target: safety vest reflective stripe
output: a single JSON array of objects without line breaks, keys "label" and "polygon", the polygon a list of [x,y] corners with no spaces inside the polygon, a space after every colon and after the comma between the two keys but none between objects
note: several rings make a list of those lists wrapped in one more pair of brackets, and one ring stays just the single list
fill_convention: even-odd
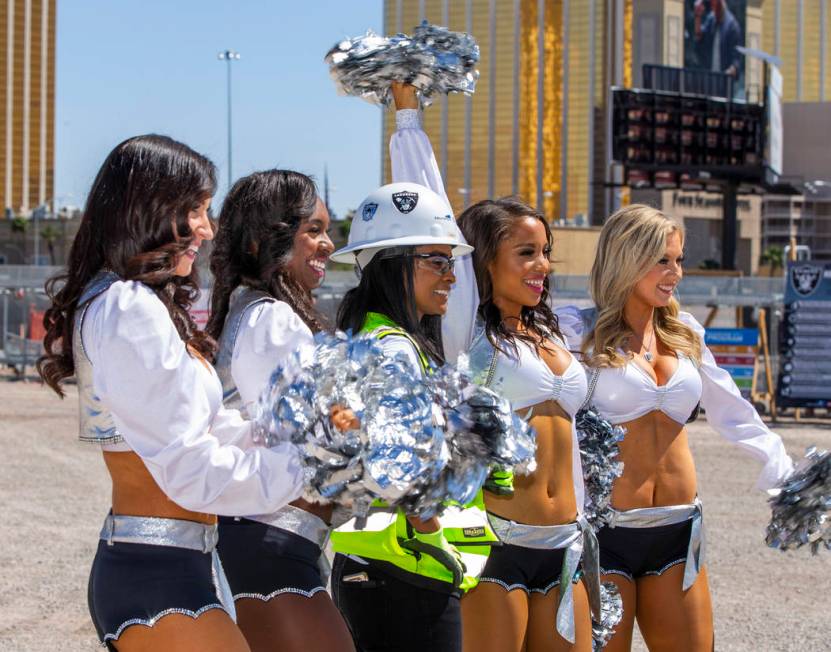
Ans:
[{"label": "safety vest reflective stripe", "polygon": [[417,353],[423,371],[428,374],[432,372],[431,364],[427,356],[423,353],[416,340],[408,333],[402,329],[394,328],[386,328],[388,329],[379,330],[374,332],[375,336],[380,340],[392,335],[404,337],[412,343]]},{"label": "safety vest reflective stripe", "polygon": [[[428,555],[417,555],[400,547],[400,541],[408,539],[408,522],[402,509],[386,510],[380,501],[373,505],[366,519],[351,519],[331,533],[331,541],[333,551],[391,563],[408,572],[450,583],[453,581],[452,572]],[[460,588],[466,591],[475,587],[486,562],[492,544],[499,541],[488,521],[481,489],[472,504],[467,506],[449,505],[439,519],[445,538],[459,550],[466,568],[465,577]],[[423,353],[415,339],[404,330],[395,326],[383,315],[371,313],[361,333],[370,333],[379,340],[392,335],[405,337],[412,343],[418,354],[420,363],[425,373],[431,373],[432,366],[428,357]]]}]

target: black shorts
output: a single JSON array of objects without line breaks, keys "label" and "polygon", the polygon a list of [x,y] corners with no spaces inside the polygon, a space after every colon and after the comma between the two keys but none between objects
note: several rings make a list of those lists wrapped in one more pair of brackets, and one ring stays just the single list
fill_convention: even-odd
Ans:
[{"label": "black shorts", "polygon": [[110,646],[127,627],[138,624],[152,626],[163,616],[174,613],[185,614],[195,617],[211,609],[225,609],[221,603],[213,580],[212,554],[176,547],[116,542],[111,546],[105,541],[100,541],[93,563],[88,588],[88,603],[91,616],[100,640]]},{"label": "black shorts", "polygon": [[[544,595],[560,584],[562,567],[566,549],[535,549],[509,544],[493,546],[479,581],[499,584],[508,591],[520,588],[527,593],[540,593]],[[579,581],[580,573],[579,569],[571,581]]]},{"label": "black shorts", "polygon": [[337,553],[333,565],[332,584],[333,598],[349,626],[358,652],[461,652],[462,640],[460,598],[457,592],[439,591],[405,581],[396,574],[386,572],[376,563],[361,563]]},{"label": "black shorts", "polygon": [[308,598],[327,589],[323,579],[318,565],[322,552],[318,545],[301,536],[280,528],[244,518],[219,517],[219,539],[217,548],[235,601],[244,598],[256,598],[265,601],[286,593],[302,595]]},{"label": "black shorts", "polygon": [[631,528],[619,526],[614,528],[604,527],[597,534],[600,551],[600,574],[612,573],[621,575],[632,581],[643,576],[659,576],[672,567],[686,562],[692,526],[692,520],[676,524],[647,528]]}]

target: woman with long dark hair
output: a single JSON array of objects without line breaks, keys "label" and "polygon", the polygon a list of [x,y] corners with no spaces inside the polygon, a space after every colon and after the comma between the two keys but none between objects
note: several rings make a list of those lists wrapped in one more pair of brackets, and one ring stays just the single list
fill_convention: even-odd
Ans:
[{"label": "woman with long dark hair", "polygon": [[253,446],[250,423],[223,407],[221,384],[208,361],[216,350],[213,339],[196,328],[188,312],[198,288],[194,264],[202,244],[214,237],[208,210],[215,187],[214,164],[186,146],[165,136],[147,135],[125,140],[108,155],[93,183],[65,273],[49,281],[47,291],[53,303],[45,316],[45,354],[37,364],[43,380],[62,397],[62,382],[74,375],[78,381],[81,439],[100,445],[113,484],[111,513],[106,518],[90,576],[89,607],[99,637],[110,649],[243,650],[250,649],[235,622],[233,605],[215,549],[217,535],[216,514],[270,513],[300,495],[303,474],[295,448],[288,443],[269,449]]},{"label": "woman with long dark hair", "polygon": [[[497,473],[485,486],[485,503],[490,523],[503,544],[492,549],[477,586],[462,598],[464,649],[474,651],[590,650],[592,646],[590,607],[600,608],[596,540],[582,513],[583,491],[582,471],[573,420],[587,396],[586,376],[580,364],[569,351],[548,301],[552,234],[545,218],[520,198],[510,197],[475,203],[460,215],[457,222],[465,241],[474,247],[473,253],[460,259],[451,303],[441,325],[445,352],[451,363],[461,353],[467,353],[475,380],[502,393],[537,432],[537,470],[526,477],[507,478]],[[419,179],[443,196],[444,188],[428,137],[422,130],[417,98],[411,86],[394,85],[397,127],[390,144],[394,180]],[[584,579],[577,568],[582,557]]]},{"label": "woman with long dark hair", "polygon": [[[312,293],[323,281],[326,263],[333,249],[328,233],[330,217],[310,178],[297,172],[275,169],[252,174],[237,181],[224,200],[210,263],[214,281],[207,332],[219,341],[216,369],[222,381],[225,407],[239,407],[244,415],[261,394],[274,370],[296,353],[313,345],[313,334],[322,330],[322,318],[315,310]],[[288,650],[311,652],[347,651],[353,649],[348,629],[325,589],[327,581],[319,567],[325,560],[322,549],[328,539],[331,509],[299,500],[271,514],[250,515],[245,518],[220,517],[218,549],[235,599],[239,625],[253,651]]]},{"label": "woman with long dark hair", "polygon": [[[332,582],[333,594],[349,625],[359,650],[433,650],[449,652],[461,651],[460,594],[475,583],[475,555],[468,555],[450,542],[461,539],[476,545],[494,540],[482,513],[474,506],[464,509],[449,506],[441,517],[424,520],[378,503],[365,519],[353,519],[331,533],[336,554]],[[360,284],[347,293],[338,311],[338,328],[375,337],[385,356],[408,361],[415,373],[428,375],[444,361],[440,332],[441,315],[447,310],[454,278],[454,256],[470,251],[470,247],[460,242],[449,205],[431,190],[415,183],[388,184],[369,195],[359,207],[351,228],[348,246],[333,254],[332,259],[357,265],[360,272]],[[456,527],[452,524],[464,519],[473,527]]]},{"label": "woman with long dark hair", "polygon": [[[701,504],[697,496],[696,472],[685,425],[703,406],[709,423],[724,437],[765,463],[757,485],[761,489],[772,489],[789,475],[793,466],[781,439],[766,427],[751,404],[742,397],[727,371],[718,367],[704,340],[704,329],[688,312],[682,312],[674,292],[683,275],[684,226],[652,207],[631,204],[608,218],[601,232],[590,279],[595,318],[575,322],[575,335],[583,335],[582,348],[594,390],[592,401],[599,414],[627,430],[619,449],[624,472],[614,485],[610,501],[614,509],[610,524],[599,531],[601,574],[619,587],[623,602],[623,619],[606,648],[611,652],[630,650],[635,619],[650,650],[682,650],[702,652],[714,649],[713,618],[705,561]],[[563,318],[574,312],[563,310]]]}]

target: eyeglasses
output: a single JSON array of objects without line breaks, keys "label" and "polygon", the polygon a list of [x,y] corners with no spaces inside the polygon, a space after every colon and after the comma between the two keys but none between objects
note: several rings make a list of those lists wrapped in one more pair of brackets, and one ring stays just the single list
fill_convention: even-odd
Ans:
[{"label": "eyeglasses", "polygon": [[416,264],[420,267],[431,271],[440,276],[443,276],[453,271],[456,260],[454,257],[442,254],[424,253],[407,254],[413,258],[417,259]]},{"label": "eyeglasses", "polygon": [[416,265],[420,267],[431,271],[440,276],[444,276],[453,270],[456,260],[453,256],[440,253],[414,253],[403,247],[397,247],[388,249],[379,253],[377,257],[381,259],[408,258],[412,258],[416,259]]}]

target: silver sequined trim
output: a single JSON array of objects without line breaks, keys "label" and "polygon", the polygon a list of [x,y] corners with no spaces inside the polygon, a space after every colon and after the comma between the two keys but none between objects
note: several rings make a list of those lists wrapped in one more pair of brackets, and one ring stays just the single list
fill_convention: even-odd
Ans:
[{"label": "silver sequined trim", "polygon": [[319,592],[325,592],[326,588],[322,586],[318,586],[310,591],[305,591],[301,589],[290,587],[285,588],[274,591],[267,595],[256,593],[240,593],[233,596],[234,601],[245,598],[254,598],[259,599],[264,602],[266,602],[282,594],[295,594],[302,595],[307,598],[311,598]]},{"label": "silver sequined trim", "polygon": [[623,576],[631,582],[635,581],[632,575],[624,571],[616,569],[607,570],[602,568],[599,569],[600,575],[617,574]]},{"label": "silver sequined trim", "polygon": [[220,609],[228,613],[224,606],[218,603],[212,603],[201,608],[195,612],[191,610],[178,608],[170,608],[156,614],[153,618],[147,619],[131,619],[124,622],[120,625],[114,634],[106,634],[101,644],[102,648],[108,640],[117,640],[125,628],[135,625],[144,625],[152,628],[159,620],[165,616],[173,614],[187,615],[194,619],[206,612],[213,609]]},{"label": "silver sequined trim", "polygon": [[659,576],[665,572],[672,567],[686,562],[686,557],[671,561],[662,568],[656,571],[648,571],[644,573],[644,575]]},{"label": "silver sequined trim", "polygon": [[530,593],[530,590],[524,585],[520,583],[509,585],[505,582],[501,580],[496,578],[484,577],[480,577],[478,582],[485,582],[494,583],[502,586],[505,590],[509,592],[515,589],[521,589],[527,593]]},{"label": "silver sequined trim", "polygon": [[545,588],[541,589],[536,588],[530,590],[535,593],[539,593],[543,595],[547,595],[552,589],[560,585],[560,580],[558,579],[546,586]]}]

